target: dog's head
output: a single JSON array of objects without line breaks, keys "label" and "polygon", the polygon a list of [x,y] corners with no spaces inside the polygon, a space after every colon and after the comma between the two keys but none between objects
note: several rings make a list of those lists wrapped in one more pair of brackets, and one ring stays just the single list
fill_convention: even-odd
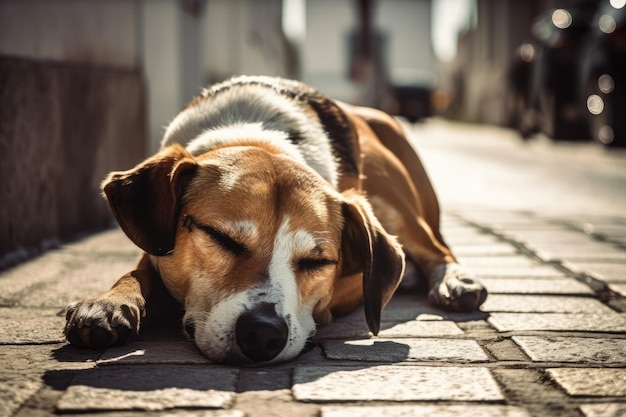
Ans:
[{"label": "dog's head", "polygon": [[240,363],[266,363],[287,360],[299,354],[315,329],[315,322],[326,323],[331,319],[331,304],[341,307],[342,300],[332,297],[338,281],[363,273],[362,290],[368,324],[373,333],[378,333],[381,310],[392,295],[401,277],[404,265],[402,250],[396,241],[383,230],[365,199],[356,193],[338,193],[313,171],[272,150],[249,146],[221,148],[195,158],[179,145],[172,145],[129,171],[111,173],[104,183],[104,191],[118,223],[133,242],[150,255],[154,265],[171,293],[185,306],[184,327],[204,354],[217,362]]}]

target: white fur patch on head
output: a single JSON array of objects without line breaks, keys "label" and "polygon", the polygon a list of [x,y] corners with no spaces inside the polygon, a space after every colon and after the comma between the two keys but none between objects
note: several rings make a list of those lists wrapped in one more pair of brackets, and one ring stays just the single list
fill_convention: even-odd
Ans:
[{"label": "white fur patch on head", "polygon": [[282,300],[277,306],[277,313],[286,319],[289,327],[289,338],[287,346],[277,357],[276,361],[286,360],[295,357],[303,348],[306,341],[314,332],[315,324],[312,314],[314,303],[307,304],[302,302],[310,300],[301,300],[296,277],[293,267],[293,258],[295,253],[314,248],[316,244],[315,239],[309,232],[302,230],[290,231],[290,224],[289,219],[285,219],[276,234],[273,253],[269,268],[269,284],[272,289]]},{"label": "white fur patch on head", "polygon": [[222,190],[229,191],[234,189],[238,183],[239,179],[241,175],[241,171],[233,169],[223,171],[220,177],[219,182],[220,187]]}]

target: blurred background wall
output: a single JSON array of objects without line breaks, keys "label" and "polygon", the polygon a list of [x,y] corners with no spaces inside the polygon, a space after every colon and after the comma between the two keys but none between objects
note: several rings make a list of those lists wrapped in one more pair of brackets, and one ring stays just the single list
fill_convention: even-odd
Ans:
[{"label": "blurred background wall", "polygon": [[0,179],[0,253],[9,253],[18,250],[18,258],[29,250],[54,245],[56,240],[74,236],[84,231],[108,226],[111,220],[108,208],[100,195],[99,184],[110,169],[128,169],[146,153],[146,91],[141,69],[142,49],[140,31],[142,14],[139,2],[125,1],[98,2],[69,0],[1,0],[0,5]]},{"label": "blurred background wall", "polygon": [[[0,177],[0,256],[62,239],[111,224],[111,217],[97,187],[108,171],[129,168],[157,149],[165,127],[179,109],[206,85],[236,74],[262,74],[298,78],[341,100],[375,106],[413,122],[436,116],[510,126],[526,137],[541,131],[552,137],[620,143],[625,129],[606,117],[626,109],[623,103],[623,77],[609,77],[598,92],[598,77],[622,71],[626,46],[624,0],[108,0],[0,0]],[[597,60],[590,51],[603,51]]]}]

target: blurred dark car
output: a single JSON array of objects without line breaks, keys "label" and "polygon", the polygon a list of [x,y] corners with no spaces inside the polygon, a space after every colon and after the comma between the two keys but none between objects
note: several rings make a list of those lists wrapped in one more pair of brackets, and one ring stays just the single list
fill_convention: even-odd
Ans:
[{"label": "blurred dark car", "polygon": [[594,14],[594,10],[587,7],[569,10],[559,9],[549,12],[549,16],[545,16],[532,27],[536,35],[541,42],[534,72],[535,82],[534,90],[539,110],[541,130],[553,138],[559,140],[585,140],[589,138],[587,119],[580,102],[580,96],[578,87],[579,73],[579,64],[582,58],[585,39],[589,31],[589,26]]},{"label": "blurred dark car", "polygon": [[431,99],[433,90],[429,87],[418,85],[400,85],[398,86],[391,86],[391,93],[392,99],[395,103],[394,109],[390,111],[392,114],[404,117],[410,122],[414,123],[422,119],[432,116]]},{"label": "blurred dark car", "polygon": [[611,147],[626,147],[626,0],[604,0],[592,22],[591,29],[586,42],[581,68],[581,76],[580,83],[584,102],[590,126],[591,135],[593,139]]},{"label": "blurred dark car", "polygon": [[435,91],[434,87],[436,84],[436,76],[428,71],[419,70],[395,69],[391,73],[387,82],[388,86],[381,108],[391,114],[406,118],[409,122],[414,123],[432,116],[433,114],[433,96]]},{"label": "blurred dark car", "polygon": [[518,130],[523,137],[528,137],[537,132],[542,132],[556,140],[585,140],[592,139],[612,147],[626,147],[626,0],[583,0],[574,8],[549,10],[538,17],[532,29],[533,39],[519,48],[509,71],[509,124]]}]

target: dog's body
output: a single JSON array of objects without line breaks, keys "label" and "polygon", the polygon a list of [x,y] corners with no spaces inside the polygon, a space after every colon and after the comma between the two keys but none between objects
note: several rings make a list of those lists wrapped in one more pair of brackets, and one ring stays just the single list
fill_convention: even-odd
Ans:
[{"label": "dog's body", "polygon": [[380,111],[337,103],[299,82],[266,77],[238,77],[206,90],[177,115],[166,131],[161,151],[129,171],[112,173],[104,184],[104,191],[121,228],[145,253],[136,269],[120,279],[106,295],[76,303],[69,307],[65,332],[69,341],[80,346],[101,347],[124,341],[137,330],[155,282],[162,280],[169,292],[185,307],[184,325],[187,333],[211,360],[231,363],[276,362],[296,357],[318,324],[327,324],[333,316],[346,314],[364,302],[367,323],[374,334],[379,331],[380,313],[402,280],[406,256],[428,278],[429,298],[434,304],[453,310],[474,310],[487,298],[483,286],[462,273],[440,234],[438,202],[422,165],[394,119]]}]

